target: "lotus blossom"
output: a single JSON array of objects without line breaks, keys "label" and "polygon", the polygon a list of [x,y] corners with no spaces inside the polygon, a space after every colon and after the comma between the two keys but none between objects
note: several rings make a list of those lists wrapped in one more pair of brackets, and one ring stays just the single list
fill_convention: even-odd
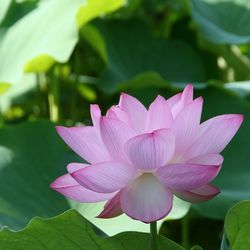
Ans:
[{"label": "lotus blossom", "polygon": [[217,116],[200,124],[203,100],[201,96],[193,100],[193,88],[190,83],[183,91],[166,100],[161,96],[157,96],[147,110],[136,98],[124,93],[121,94],[119,104],[111,107],[103,117],[98,105],[91,105],[90,109],[93,126],[66,127],[58,126],[57,131],[66,143],[80,156],[89,163],[70,163],[67,167],[68,173],[58,178],[51,184],[52,188],[65,196],[80,202],[97,202],[107,200],[104,210],[97,217],[104,218],[111,218],[124,213],[134,219],[148,223],[159,220],[167,215],[172,207],[174,195],[184,200],[194,203],[210,200],[220,192],[218,188],[210,183],[217,175],[221,168],[223,158],[220,153],[230,141],[239,128],[243,120],[243,115],[229,114]]}]

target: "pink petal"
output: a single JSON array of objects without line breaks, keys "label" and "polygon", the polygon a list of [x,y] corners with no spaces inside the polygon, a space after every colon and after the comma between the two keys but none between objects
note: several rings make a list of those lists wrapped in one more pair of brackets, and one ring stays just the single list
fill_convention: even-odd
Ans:
[{"label": "pink petal", "polygon": [[185,164],[177,164],[167,165],[157,170],[156,174],[160,181],[164,183],[168,187],[174,190],[191,190],[202,186],[207,184],[215,178],[220,170],[220,166],[195,164],[183,163]]},{"label": "pink petal", "polygon": [[126,124],[118,120],[110,119],[111,118],[102,117],[100,120],[100,126],[101,136],[109,152],[113,159],[120,160],[126,160],[127,158],[124,151],[124,146],[127,141],[131,138],[136,135],[134,130]]},{"label": "pink petal", "polygon": [[77,163],[70,163],[67,165],[67,169],[69,173],[72,173],[80,169],[82,169],[88,166],[90,166],[89,164]]},{"label": "pink petal", "polygon": [[65,174],[65,175],[58,177],[50,186],[51,188],[69,198],[75,200],[79,202],[95,202],[104,201],[112,198],[115,194],[115,193],[106,194],[98,193],[95,192],[91,190],[85,188],[81,186],[78,182],[74,180],[70,174]]},{"label": "pink petal", "polygon": [[117,106],[112,106],[107,112],[107,113],[106,117],[122,121],[123,122],[130,126],[131,126],[130,120],[128,114]]},{"label": "pink petal", "polygon": [[220,193],[220,190],[216,187],[210,184],[209,184],[193,190],[191,191],[180,191],[174,192],[175,195],[183,200],[193,203],[197,203],[207,201],[213,198]]},{"label": "pink petal", "polygon": [[176,142],[175,155],[181,155],[193,142],[197,134],[198,128],[199,130],[201,116],[203,100],[202,97],[199,97],[182,109],[182,110],[177,116],[173,123],[172,130],[175,136],[176,140]]},{"label": "pink petal", "polygon": [[93,104],[91,105],[90,106],[90,112],[93,125],[98,128],[99,126],[99,122],[101,115],[101,111],[98,105],[97,104]]},{"label": "pink petal", "polygon": [[121,191],[121,198],[120,200],[122,211],[132,218],[138,220],[148,223],[164,218],[170,211],[172,207],[173,195],[171,191],[163,185],[160,182],[153,174],[147,173],[149,174],[143,174],[128,186]]},{"label": "pink petal", "polygon": [[132,127],[138,132],[144,132],[145,128],[145,123],[147,119],[147,110],[141,102],[140,102],[135,98],[127,94],[123,93],[120,95],[119,107],[127,113],[130,119]]},{"label": "pink petal", "polygon": [[207,154],[205,155],[200,155],[194,158],[188,160],[187,163],[197,164],[208,165],[216,165],[218,166],[222,164],[224,159],[222,155],[218,154]]},{"label": "pink petal", "polygon": [[172,110],[172,109],[179,101],[181,99],[182,93],[179,93],[167,99],[166,102],[171,110]]},{"label": "pink petal", "polygon": [[134,167],[129,165],[125,163],[113,162],[103,162],[98,164],[89,166],[74,172],[70,175],[81,185],[86,188],[92,190],[96,192],[105,193],[109,193],[117,191],[124,187],[137,176],[137,171]]},{"label": "pink petal", "polygon": [[122,214],[123,213],[121,209],[120,202],[120,192],[119,192],[110,200],[106,203],[104,209],[97,217],[98,218],[111,218],[116,217]]},{"label": "pink petal", "polygon": [[174,118],[182,111],[184,107],[191,103],[193,100],[193,88],[192,84],[191,84],[186,85],[186,86],[181,94],[181,97],[179,101],[173,106],[171,111],[172,111],[173,118]]},{"label": "pink petal", "polygon": [[218,116],[211,119],[201,124],[197,138],[191,147],[184,153],[184,158],[189,159],[197,156],[203,154],[215,153],[217,154],[221,152],[231,140],[239,128],[243,120],[243,115],[221,115],[223,116]]},{"label": "pink petal", "polygon": [[165,99],[162,97],[158,95],[157,97],[149,107],[147,125],[147,131],[152,131],[157,129],[166,128],[170,128],[173,122],[173,119],[171,111]]},{"label": "pink petal", "polygon": [[70,147],[79,155],[84,159],[89,162],[92,163],[96,163],[102,161],[109,160],[111,159],[109,154],[106,149],[106,148],[101,140],[97,134],[97,133],[94,127],[86,126],[74,127],[66,128],[68,127],[58,126],[56,128],[58,133],[62,138],[68,145]]},{"label": "pink petal", "polygon": [[161,129],[150,133],[139,135],[130,139],[125,146],[125,150],[129,158],[135,167],[142,169],[146,171],[150,171],[158,168],[164,165],[170,160],[172,156],[174,151],[174,147],[175,139],[172,133],[169,129]]}]

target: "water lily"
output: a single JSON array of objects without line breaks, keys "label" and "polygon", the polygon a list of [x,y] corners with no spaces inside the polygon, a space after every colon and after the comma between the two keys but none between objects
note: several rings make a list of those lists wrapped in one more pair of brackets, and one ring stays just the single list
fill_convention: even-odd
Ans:
[{"label": "water lily", "polygon": [[110,108],[103,117],[98,105],[91,105],[90,109],[93,126],[83,126],[67,128],[61,126],[57,127],[57,132],[69,146],[89,164],[79,163],[70,163],[67,167],[68,173],[56,179],[51,185],[53,189],[70,198],[80,202],[95,202],[108,200],[99,218],[111,218],[124,213],[133,218],[148,223],[164,218],[170,212],[173,202],[173,195],[192,203],[206,201],[214,197],[221,191],[210,183],[220,171],[223,160],[221,152],[234,136],[243,121],[243,116],[238,114],[229,114],[217,116],[201,123],[201,117],[203,100],[201,96],[193,100],[193,88],[190,83],[183,91],[166,100],[161,96],[157,96],[147,110],[136,98],[124,93],[121,94],[119,104]]}]

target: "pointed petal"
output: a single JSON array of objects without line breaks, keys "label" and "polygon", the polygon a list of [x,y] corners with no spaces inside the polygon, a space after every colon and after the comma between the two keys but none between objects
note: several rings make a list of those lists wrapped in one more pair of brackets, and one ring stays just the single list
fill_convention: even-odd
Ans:
[{"label": "pointed petal", "polygon": [[57,126],[56,129],[58,133],[67,144],[71,148],[79,155],[84,159],[89,162],[92,163],[96,163],[101,161],[110,160],[110,157],[105,146],[97,134],[97,133],[94,127],[88,126],[71,127],[69,128],[61,126]]},{"label": "pointed petal", "polygon": [[172,156],[174,151],[175,139],[172,133],[169,129],[161,129],[153,132],[136,136],[130,139],[125,146],[125,150],[129,158],[135,167],[148,171],[159,168],[164,165],[170,160]]},{"label": "pointed petal", "polygon": [[172,130],[175,136],[176,140],[175,155],[181,155],[193,142],[197,134],[198,128],[199,130],[201,116],[203,100],[202,97],[200,97],[196,99],[182,110],[177,116],[173,123]]},{"label": "pointed petal", "polygon": [[148,131],[152,131],[157,129],[166,128],[170,128],[173,122],[173,119],[171,111],[166,101],[163,97],[158,95],[157,97],[152,103],[149,108],[148,115],[147,126],[146,130]]},{"label": "pointed petal", "polygon": [[138,220],[148,223],[158,220],[165,217],[170,211],[172,207],[173,199],[173,195],[171,191],[163,185],[160,182],[153,174],[143,174],[127,187],[121,191],[121,199],[120,199],[122,211],[132,218]]},{"label": "pointed petal", "polygon": [[231,140],[239,128],[243,120],[243,115],[221,115],[223,116],[218,116],[211,119],[201,124],[197,138],[195,141],[185,153],[184,159],[189,159],[197,156],[203,154],[215,153],[217,154],[221,152]]},{"label": "pointed petal", "polygon": [[182,93],[179,93],[167,99],[166,102],[171,110],[172,110],[173,107],[178,103],[181,98]]},{"label": "pointed petal", "polygon": [[192,102],[193,100],[193,85],[189,83],[189,84],[186,85],[182,93],[182,97],[180,98],[182,98],[184,103],[187,104]]},{"label": "pointed petal", "polygon": [[220,166],[195,164],[183,163],[185,164],[174,164],[165,166],[157,170],[156,175],[162,183],[163,183],[168,187],[174,190],[191,190],[202,186],[207,184],[215,178],[220,170]]},{"label": "pointed petal", "polygon": [[104,201],[112,198],[115,194],[116,193],[104,194],[95,192],[91,190],[89,190],[83,187],[75,180],[74,180],[70,174],[65,174],[65,175],[58,177],[50,186],[51,188],[69,198],[75,200],[79,202],[95,202]]},{"label": "pointed petal", "polygon": [[112,106],[107,112],[107,113],[106,117],[114,119],[119,120],[130,126],[131,126],[130,120],[127,113],[121,109],[117,106]]},{"label": "pointed petal", "polygon": [[103,162],[98,164],[89,166],[74,172],[70,175],[81,185],[86,188],[87,188],[96,192],[105,193],[109,193],[117,191],[124,187],[137,176],[137,171],[134,167],[129,165],[125,163],[111,162]]},{"label": "pointed petal", "polygon": [[171,111],[174,119],[183,109],[185,107],[193,101],[193,88],[192,84],[191,84],[186,85],[186,86],[181,94],[181,98],[180,99],[173,107]]},{"label": "pointed petal", "polygon": [[113,159],[118,160],[126,160],[127,158],[124,151],[124,146],[127,141],[131,138],[136,135],[134,130],[126,124],[118,120],[110,119],[111,118],[102,117],[100,120],[100,126],[101,136],[109,152]]},{"label": "pointed petal", "polygon": [[98,218],[111,218],[116,217],[122,214],[123,214],[120,204],[120,192],[119,192],[110,200],[106,203],[104,209],[97,217]]},{"label": "pointed petal", "polygon": [[207,201],[213,198],[220,193],[220,190],[216,187],[210,184],[209,184],[193,190],[191,191],[180,191],[174,192],[175,195],[183,200],[193,203],[197,203]]},{"label": "pointed petal", "polygon": [[70,173],[72,173],[80,169],[82,169],[88,166],[90,166],[89,164],[77,163],[69,163],[67,166],[67,171]]},{"label": "pointed petal", "polygon": [[101,115],[101,111],[98,105],[96,104],[91,104],[90,107],[90,111],[92,122],[94,126],[94,127],[98,128],[99,126],[99,122]]},{"label": "pointed petal", "polygon": [[138,132],[144,132],[145,128],[145,124],[147,119],[147,110],[141,102],[140,102],[135,98],[127,94],[123,93],[120,95],[119,107],[127,113],[130,119],[132,127]]}]

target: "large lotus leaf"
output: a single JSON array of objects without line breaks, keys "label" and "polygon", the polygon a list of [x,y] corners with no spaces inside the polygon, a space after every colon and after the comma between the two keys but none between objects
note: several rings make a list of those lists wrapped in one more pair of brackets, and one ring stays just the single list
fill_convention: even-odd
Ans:
[{"label": "large lotus leaf", "polygon": [[[56,133],[54,125],[46,121],[30,122],[18,125],[5,127],[0,130],[0,225],[7,225],[15,229],[23,228],[29,220],[35,216],[41,216],[46,217],[55,215],[72,207],[76,208],[87,218],[108,234],[111,235],[127,230],[135,230],[148,232],[149,228],[147,224],[133,220],[124,215],[120,216],[116,218],[107,220],[94,218],[103,210],[104,203],[86,204],[82,204],[71,201],[67,201],[63,196],[57,193],[49,187],[50,183],[57,177],[66,172],[66,168],[67,163],[76,161],[81,162],[82,160],[75,155],[70,149],[66,150],[64,143]],[[174,208],[168,219],[177,219],[182,217],[188,212],[190,205],[177,199],[175,199]]]},{"label": "large lotus leaf", "polygon": [[[8,228],[4,228],[0,233],[0,250],[7,250],[11,249],[20,250],[25,249],[40,250],[44,249],[63,250],[111,250],[121,250],[150,249],[150,236],[149,234],[134,232],[129,232],[118,234],[112,237],[102,237],[97,234],[99,232],[92,225],[77,212],[74,210],[70,210],[56,217],[48,219],[34,218],[24,230],[17,232],[10,231]],[[172,241],[162,236],[157,236],[157,244],[159,249],[184,250],[183,248]]]},{"label": "large lotus leaf", "polygon": [[85,0],[52,0],[48,1],[41,1],[37,7],[19,20],[7,30],[0,42],[0,82],[16,83],[21,77],[24,71],[29,72],[36,72],[45,71],[50,68],[55,60],[62,63],[68,60],[78,40],[78,27],[83,25],[90,20],[100,15],[116,9],[121,6],[124,2],[123,0],[106,0],[96,5],[96,0],[87,1]]},{"label": "large lotus leaf", "polygon": [[8,225],[14,228],[18,228],[22,227],[33,217],[38,215],[47,217],[56,215],[66,210],[69,206],[66,200],[52,190],[49,189],[49,185],[58,174],[63,173],[64,165],[73,160],[73,154],[65,150],[64,144],[58,137],[52,125],[47,121],[32,123],[23,123],[19,125],[4,127],[0,129],[0,220],[0,225]]},{"label": "large lotus leaf", "polygon": [[250,0],[192,0],[191,3],[192,14],[195,21],[197,22],[201,32],[207,39],[215,43],[219,43],[238,44],[246,43],[250,41],[250,28],[249,24],[250,20]]},{"label": "large lotus leaf", "polygon": [[191,46],[182,40],[174,39],[172,40],[155,38],[149,31],[146,26],[138,21],[128,21],[124,22],[115,20],[116,21],[103,21],[97,24],[98,27],[105,40],[108,57],[108,62],[107,67],[104,71],[99,82],[100,87],[106,91],[115,91],[120,85],[125,83],[137,75],[145,72],[146,71],[153,71],[159,74],[168,81],[177,82],[187,82],[191,81],[198,82],[204,81],[205,77],[205,74],[202,62],[199,56]]}]

